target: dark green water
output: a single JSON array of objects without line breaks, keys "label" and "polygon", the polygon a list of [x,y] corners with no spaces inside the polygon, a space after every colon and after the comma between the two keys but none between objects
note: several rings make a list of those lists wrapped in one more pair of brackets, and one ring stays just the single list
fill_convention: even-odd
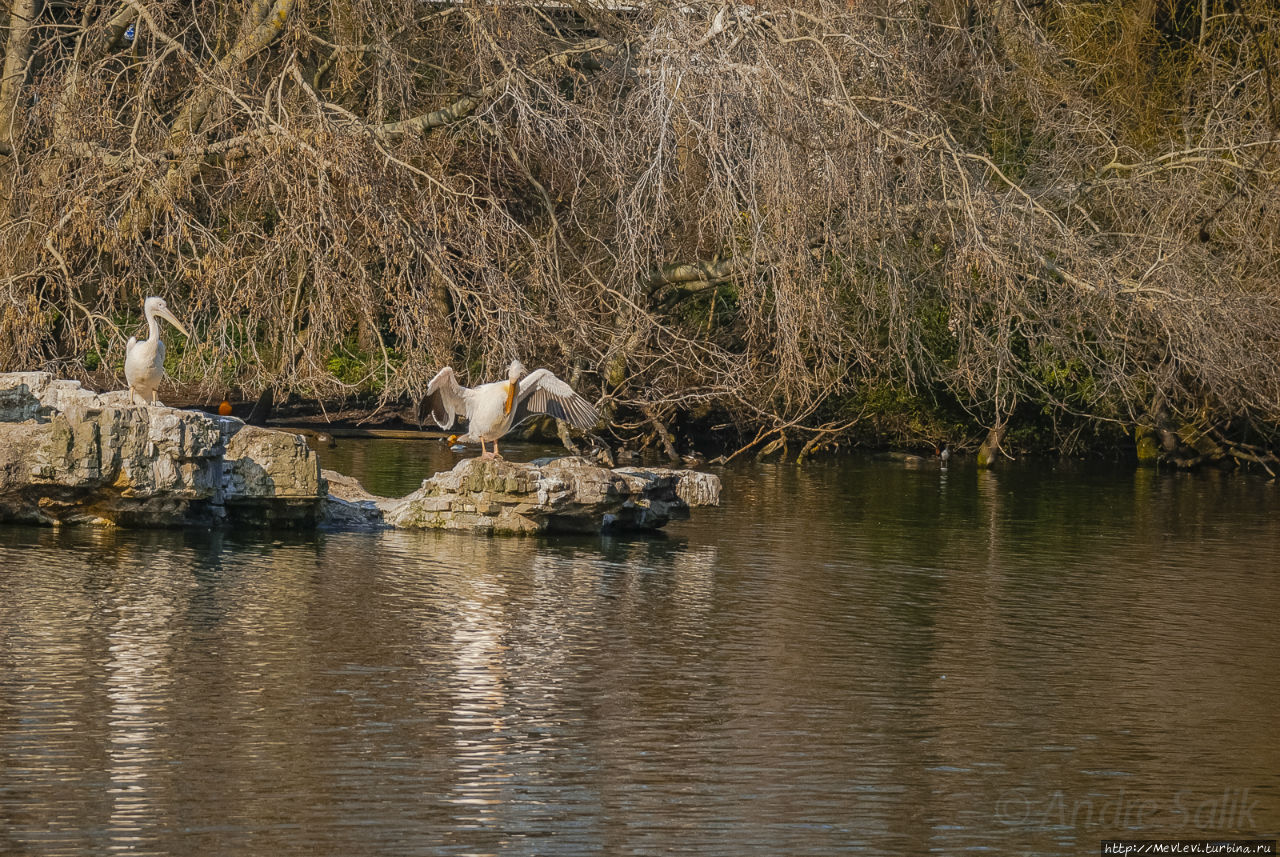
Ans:
[{"label": "dark green water", "polygon": [[[1260,479],[1074,467],[1022,467],[988,475],[954,464],[949,472],[853,459],[805,467],[754,465],[724,473],[724,503],[651,539],[488,540],[448,534],[325,534],[309,536],[0,528],[0,854],[467,855],[675,854],[740,855],[1098,854],[1100,839],[1280,834],[1280,488]],[[439,444],[351,441],[324,455],[387,494],[405,491],[454,458]],[[509,458],[537,454],[513,444]]]}]

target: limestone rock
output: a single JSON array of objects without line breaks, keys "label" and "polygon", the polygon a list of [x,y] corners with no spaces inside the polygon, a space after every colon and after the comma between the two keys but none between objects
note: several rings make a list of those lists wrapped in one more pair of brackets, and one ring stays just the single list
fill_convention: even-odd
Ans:
[{"label": "limestone rock", "polygon": [[720,484],[715,475],[684,470],[628,468],[609,470],[580,457],[539,460],[528,464],[475,458],[461,461],[452,469],[425,480],[421,488],[401,499],[375,497],[367,492],[354,480],[325,472],[331,490],[325,518],[333,526],[391,527],[413,529],[447,529],[496,534],[646,530],[658,529],[674,518],[688,518],[690,505],[718,505]]},{"label": "limestone rock", "polygon": [[324,469],[322,475],[328,487],[328,494],[322,510],[320,522],[324,528],[338,530],[384,529],[390,526],[384,519],[384,513],[397,501],[371,495],[355,478]]},{"label": "limestone rock", "polygon": [[299,436],[245,426],[240,420],[173,408],[129,404],[127,391],[96,394],[71,381],[53,379],[48,373],[0,373],[0,519],[53,524],[91,523],[136,526],[170,526],[215,523],[228,517],[294,523],[314,521],[324,495],[317,459]]}]

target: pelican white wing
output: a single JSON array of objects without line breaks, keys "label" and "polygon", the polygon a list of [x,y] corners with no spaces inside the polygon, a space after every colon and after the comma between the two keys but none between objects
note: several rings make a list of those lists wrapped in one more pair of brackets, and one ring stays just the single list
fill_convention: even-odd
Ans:
[{"label": "pelican white wing", "polygon": [[595,426],[600,420],[600,414],[589,402],[579,395],[565,382],[546,369],[538,369],[521,380],[511,425],[515,425],[536,414],[545,414],[568,422],[576,428],[586,430]]},{"label": "pelican white wing", "polygon": [[420,413],[424,411],[429,412],[432,418],[440,428],[447,429],[452,427],[457,417],[467,417],[466,390],[459,384],[451,367],[445,367],[438,372],[428,385],[427,394],[420,407]]}]

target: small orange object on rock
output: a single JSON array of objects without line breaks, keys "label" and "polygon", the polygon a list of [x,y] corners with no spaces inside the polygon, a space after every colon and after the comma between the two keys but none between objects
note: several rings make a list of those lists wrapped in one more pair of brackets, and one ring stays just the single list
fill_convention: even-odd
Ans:
[{"label": "small orange object on rock", "polygon": [[224,416],[228,416],[232,414],[232,407],[228,400],[224,399],[220,404],[218,408],[218,414]]}]

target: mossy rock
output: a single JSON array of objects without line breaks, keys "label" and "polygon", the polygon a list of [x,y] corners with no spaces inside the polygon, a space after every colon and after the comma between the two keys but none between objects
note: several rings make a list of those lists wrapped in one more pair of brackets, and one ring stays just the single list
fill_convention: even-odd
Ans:
[{"label": "mossy rock", "polygon": [[1001,435],[992,429],[977,452],[977,464],[980,469],[987,469],[995,466],[1000,448]]},{"label": "mossy rock", "polygon": [[1143,426],[1135,429],[1135,449],[1138,463],[1143,466],[1155,466],[1161,454],[1161,448],[1155,432],[1151,428]]},{"label": "mossy rock", "polygon": [[994,451],[985,444],[979,448],[976,459],[979,469],[986,469],[992,466],[996,457]]}]

